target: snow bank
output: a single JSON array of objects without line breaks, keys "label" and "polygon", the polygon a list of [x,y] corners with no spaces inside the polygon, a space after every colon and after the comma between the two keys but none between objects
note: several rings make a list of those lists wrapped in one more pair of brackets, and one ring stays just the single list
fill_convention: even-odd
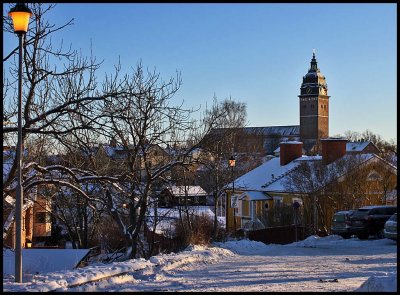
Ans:
[{"label": "snow bank", "polygon": [[285,245],[285,247],[300,247],[323,248],[335,248],[340,249],[340,247],[347,247],[345,248],[354,247],[361,247],[362,250],[368,253],[368,248],[372,247],[376,247],[378,248],[385,245],[395,244],[397,242],[387,239],[379,239],[359,240],[358,238],[344,239],[338,235],[330,235],[325,237],[321,237],[314,235],[309,237],[304,240]]},{"label": "snow bank", "polygon": [[66,290],[68,286],[78,285],[87,282],[104,278],[122,273],[143,269],[149,265],[151,265],[151,263],[142,259],[137,259],[133,260],[129,260],[125,262],[118,262],[110,264],[102,264],[66,271],[60,271],[30,276],[25,275],[23,281],[25,283],[17,284],[12,282],[13,277],[10,277],[8,281],[3,279],[3,291],[16,292],[30,292],[32,291],[47,292],[55,290],[60,291]]},{"label": "snow bank", "polygon": [[197,262],[208,263],[214,263],[225,256],[233,256],[234,254],[230,250],[212,247],[208,248],[204,246],[189,246],[186,250],[178,253],[162,254],[151,257],[148,261],[142,258],[129,260],[124,262],[116,262],[109,264],[104,264],[100,263],[93,265],[68,271],[61,271],[44,274],[39,274],[25,277],[23,281],[27,283],[18,284],[13,282],[13,276],[3,277],[3,291],[12,292],[24,292],[35,291],[46,292],[55,290],[58,291],[65,291],[69,287],[121,274],[125,274],[130,272],[142,270],[146,268],[149,272],[154,273],[154,269],[161,269],[168,270],[180,268],[184,265],[190,265]]},{"label": "snow bank", "polygon": [[248,255],[258,253],[266,253],[266,252],[270,247],[270,245],[267,245],[262,242],[244,239],[242,240],[233,240],[222,243],[218,242],[214,243],[215,246],[223,248],[228,249],[234,253],[244,255]]},{"label": "snow bank", "polygon": [[230,250],[219,248],[212,247],[208,248],[205,246],[192,245],[187,247],[185,251],[179,253],[163,254],[151,257],[150,257],[149,261],[155,265],[153,266],[160,266],[161,269],[166,270],[174,269],[180,267],[184,265],[192,264],[200,261],[204,263],[214,263],[218,261],[221,257],[234,255]]},{"label": "snow bank", "polygon": [[356,289],[355,292],[396,292],[397,290],[397,270],[396,272],[390,273],[389,272],[387,276],[372,276],[359,287],[361,288]]},{"label": "snow bank", "polygon": [[[203,278],[206,273],[207,281],[212,286],[209,290],[233,291],[266,290],[264,286],[260,287],[260,281],[273,282],[269,287],[271,291],[301,290],[342,291],[397,292],[396,242],[386,239],[367,240],[351,239],[343,239],[338,236],[333,235],[325,237],[312,236],[302,241],[286,245],[269,244],[248,240],[231,240],[224,243],[214,243],[211,247],[192,245],[180,253],[160,254],[147,260],[142,258],[108,264],[95,264],[79,269],[36,274],[24,277],[22,284],[15,283],[13,276],[3,274],[3,291],[10,292],[32,291],[41,292],[54,290],[59,291],[72,291],[80,288],[85,291],[92,290],[123,291],[153,291],[157,289],[169,291],[198,290],[203,287],[197,285],[199,277]],[[221,263],[221,267],[214,264],[213,269],[220,267],[221,271],[210,272],[196,273],[203,265]],[[312,260],[325,261],[333,259],[333,264],[320,265],[320,270],[314,271],[316,265],[304,262]],[[169,276],[179,271],[189,271],[186,280],[182,281],[180,276]],[[269,268],[257,273],[260,261],[265,261]],[[336,283],[329,284],[332,275],[347,286]],[[79,288],[79,284],[101,280],[102,281]],[[257,282],[251,285],[246,277],[247,273]],[[317,280],[321,278],[328,279],[327,284],[320,284]],[[229,266],[235,263],[234,273]],[[294,264],[297,268],[297,273],[292,269]],[[265,277],[266,271],[273,277]],[[244,286],[239,278],[246,282]],[[310,278],[309,271],[314,272]],[[248,267],[253,263],[255,267]]]},{"label": "snow bank", "polygon": [[[91,249],[22,249],[22,272],[31,274],[67,270],[72,270]],[[15,273],[15,252],[9,249],[3,249],[3,275],[10,275]]]},{"label": "snow bank", "polygon": [[330,245],[337,244],[337,241],[341,241],[344,239],[340,236],[336,235],[330,235],[325,237],[321,237],[314,235],[310,236],[304,240],[286,245],[286,246],[295,247],[312,247],[314,248],[318,246],[324,245]]}]

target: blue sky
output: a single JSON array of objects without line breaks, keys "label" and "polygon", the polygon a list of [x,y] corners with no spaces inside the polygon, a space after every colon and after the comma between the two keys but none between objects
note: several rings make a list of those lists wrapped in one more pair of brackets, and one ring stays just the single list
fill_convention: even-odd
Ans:
[{"label": "blue sky", "polygon": [[[362,132],[368,129],[388,140],[397,138],[397,29],[397,3],[375,4],[297,4],[293,3],[279,4],[264,3],[250,4],[179,4],[159,4],[121,3],[117,4],[63,3],[51,11],[51,20],[60,25],[71,18],[75,18],[74,25],[60,31],[57,37],[88,55],[91,42],[94,55],[104,62],[101,72],[111,73],[115,64],[121,59],[124,71],[128,72],[141,60],[143,65],[160,73],[164,80],[168,80],[177,71],[181,71],[183,83],[175,98],[178,103],[184,100],[186,106],[203,108],[212,102],[214,94],[221,100],[229,97],[247,104],[249,126],[299,125],[299,106],[298,97],[303,76],[308,72],[313,49],[315,49],[319,68],[326,78],[330,100],[330,136],[342,134],[347,130]],[[4,35],[3,55],[18,42],[16,36]],[[10,8],[5,4],[4,13]]]}]

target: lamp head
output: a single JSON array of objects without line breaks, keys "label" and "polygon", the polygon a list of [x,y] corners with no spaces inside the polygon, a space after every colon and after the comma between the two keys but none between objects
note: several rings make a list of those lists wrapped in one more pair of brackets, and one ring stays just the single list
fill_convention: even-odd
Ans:
[{"label": "lamp head", "polygon": [[12,19],[14,28],[14,32],[17,34],[25,34],[28,30],[29,20],[32,15],[32,11],[23,3],[18,3],[10,10],[9,15]]},{"label": "lamp head", "polygon": [[229,159],[229,166],[231,167],[235,167],[236,161],[234,157],[235,156],[231,156]]}]

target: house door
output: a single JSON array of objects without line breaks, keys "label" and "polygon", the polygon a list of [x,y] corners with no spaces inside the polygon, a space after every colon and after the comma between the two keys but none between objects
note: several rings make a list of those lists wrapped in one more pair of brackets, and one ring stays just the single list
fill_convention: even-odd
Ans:
[{"label": "house door", "polygon": [[245,200],[248,198],[244,198],[246,199],[241,200],[241,228],[244,228],[245,224],[249,221],[251,220],[250,206],[251,201]]}]

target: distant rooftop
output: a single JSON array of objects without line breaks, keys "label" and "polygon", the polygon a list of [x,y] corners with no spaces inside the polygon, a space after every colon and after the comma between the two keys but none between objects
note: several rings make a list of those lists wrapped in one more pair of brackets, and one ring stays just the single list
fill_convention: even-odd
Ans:
[{"label": "distant rooftop", "polygon": [[364,141],[362,142],[348,142],[346,145],[346,151],[362,151],[372,142],[368,141]]}]

